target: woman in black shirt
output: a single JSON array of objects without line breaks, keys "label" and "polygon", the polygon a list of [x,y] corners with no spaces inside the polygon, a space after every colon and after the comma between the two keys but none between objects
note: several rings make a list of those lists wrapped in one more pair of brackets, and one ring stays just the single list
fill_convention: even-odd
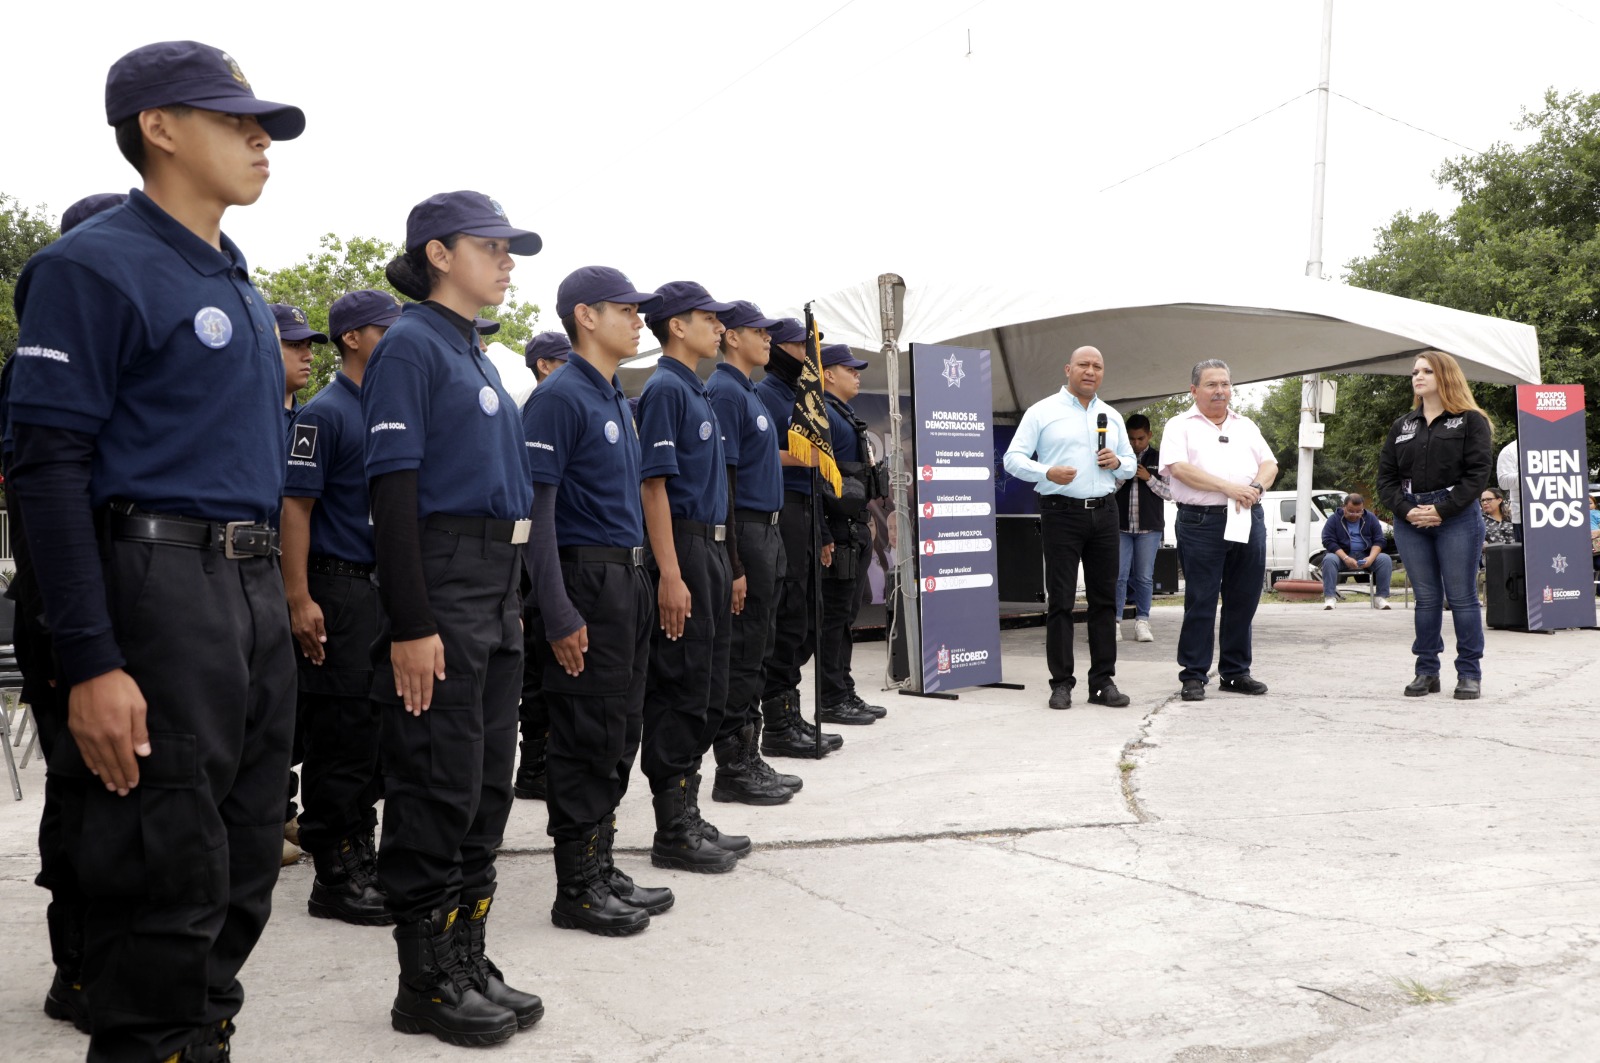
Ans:
[{"label": "woman in black shirt", "polygon": [[1485,524],[1479,499],[1492,467],[1491,424],[1474,400],[1457,360],[1443,352],[1431,350],[1419,353],[1411,372],[1415,407],[1393,423],[1380,458],[1377,487],[1382,501],[1395,514],[1394,537],[1416,596],[1415,630],[1416,675],[1403,693],[1411,697],[1439,691],[1443,603],[1448,599],[1457,640],[1455,699],[1468,700],[1479,698],[1484,635],[1480,605],[1474,581],[1485,534]]}]

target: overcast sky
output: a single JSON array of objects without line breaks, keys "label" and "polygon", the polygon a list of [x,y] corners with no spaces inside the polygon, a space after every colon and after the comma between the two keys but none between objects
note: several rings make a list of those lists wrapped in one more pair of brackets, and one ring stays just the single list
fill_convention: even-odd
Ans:
[{"label": "overcast sky", "polygon": [[[284,266],[306,254],[323,232],[401,239],[410,205],[436,191],[473,187],[501,200],[514,223],[541,232],[546,250],[517,268],[518,295],[544,305],[549,328],[558,280],[581,264],[619,265],[643,286],[695,278],[720,297],[789,306],[879,273],[1016,277],[1047,285],[1115,274],[1300,275],[1308,242],[1321,0],[1087,3],[1070,0],[827,0],[480,4],[410,5],[281,2],[242,6],[208,1],[147,6],[17,4],[6,14],[9,143],[0,162],[0,190],[57,213],[78,197],[134,183],[103,120],[104,71],[129,48],[158,39],[198,38],[234,54],[261,97],[300,105],[309,117],[306,135],[271,148],[273,175],[259,204],[230,212],[224,224],[255,265]],[[1331,87],[1337,92],[1436,135],[1404,126],[1338,97],[1332,99],[1324,260],[1329,276],[1371,247],[1373,231],[1398,210],[1452,206],[1430,177],[1442,158],[1496,142],[1524,138],[1511,129],[1522,107],[1538,108],[1544,89],[1599,91],[1600,0],[1336,0]],[[1161,162],[1288,100],[1286,106],[1172,162]]]}]

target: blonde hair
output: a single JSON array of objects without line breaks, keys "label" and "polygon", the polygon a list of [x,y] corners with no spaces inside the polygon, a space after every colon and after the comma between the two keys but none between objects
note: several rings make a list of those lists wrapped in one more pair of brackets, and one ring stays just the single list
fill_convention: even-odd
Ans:
[{"label": "blonde hair", "polygon": [[[1427,361],[1434,371],[1440,397],[1444,410],[1452,414],[1459,414],[1471,411],[1476,412],[1488,422],[1492,437],[1494,425],[1492,421],[1476,402],[1459,363],[1451,354],[1435,349],[1418,352],[1417,358]],[[1418,396],[1414,401],[1414,408],[1420,408],[1423,400]]]}]

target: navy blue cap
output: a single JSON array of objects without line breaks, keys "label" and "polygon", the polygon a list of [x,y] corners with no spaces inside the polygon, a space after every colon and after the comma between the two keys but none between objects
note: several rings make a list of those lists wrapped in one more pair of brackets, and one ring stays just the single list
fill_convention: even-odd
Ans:
[{"label": "navy blue cap", "polygon": [[402,301],[395,296],[382,290],[365,289],[346,293],[338,298],[330,307],[328,317],[330,334],[336,338],[349,331],[372,325],[387,327],[393,324],[401,315]]},{"label": "navy blue cap", "polygon": [[299,341],[309,339],[315,343],[327,343],[329,339],[327,335],[317,332],[311,328],[303,311],[298,307],[289,304],[273,303],[270,307],[278,327],[280,341]]},{"label": "navy blue cap", "polygon": [[481,317],[475,317],[474,322],[474,328],[476,332],[482,336],[488,336],[497,333],[500,329],[502,325],[498,321]]},{"label": "navy blue cap", "polygon": [[73,203],[63,212],[60,222],[60,231],[63,236],[83,222],[100,213],[122,204],[127,198],[126,193],[100,193],[85,197]]},{"label": "navy blue cap", "polygon": [[536,335],[525,344],[525,360],[529,368],[533,368],[536,361],[541,359],[566,362],[574,352],[568,337],[563,331],[545,331]]},{"label": "navy blue cap", "polygon": [[821,363],[823,368],[841,365],[849,369],[859,370],[868,367],[868,362],[855,358],[849,344],[825,344],[821,351]]},{"label": "navy blue cap", "polygon": [[768,328],[771,340],[774,344],[781,343],[797,343],[806,341],[806,333],[804,324],[801,320],[794,318],[778,319],[776,324]]},{"label": "navy blue cap", "polygon": [[413,207],[408,217],[405,248],[409,252],[424,247],[429,241],[460,233],[480,237],[508,239],[511,253],[523,256],[538,254],[543,242],[537,233],[513,227],[501,205],[483,193],[465,190],[434,195]]},{"label": "navy blue cap", "polygon": [[647,312],[659,302],[659,294],[638,291],[632,281],[620,270],[602,266],[587,266],[574,271],[563,280],[558,290],[556,308],[558,317],[564,318],[572,314],[577,305],[594,305],[607,302],[625,305],[637,305],[641,311]]},{"label": "navy blue cap", "polygon": [[674,281],[660,286],[657,292],[662,301],[647,314],[646,323],[652,325],[693,310],[706,310],[719,315],[733,309],[735,304],[715,301],[704,287],[692,281]]},{"label": "navy blue cap", "polygon": [[145,110],[174,105],[185,105],[212,111],[256,117],[265,131],[275,140],[292,140],[305,131],[305,116],[299,108],[256,98],[250,85],[235,59],[220,49],[194,41],[170,41],[146,45],[129,52],[112,65],[107,77],[105,97],[107,123],[114,125]]},{"label": "navy blue cap", "polygon": [[717,315],[725,328],[730,329],[744,327],[770,330],[781,323],[778,319],[772,319],[764,316],[759,306],[749,301],[735,301],[730,309]]}]

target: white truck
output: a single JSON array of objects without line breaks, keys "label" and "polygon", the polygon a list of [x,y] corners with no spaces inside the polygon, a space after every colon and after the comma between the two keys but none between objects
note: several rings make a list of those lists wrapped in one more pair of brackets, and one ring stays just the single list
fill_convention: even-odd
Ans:
[{"label": "white truck", "polygon": [[[1294,535],[1297,501],[1297,491],[1267,491],[1262,501],[1267,538],[1267,565],[1268,583],[1291,572],[1294,560]],[[1323,551],[1321,538],[1322,528],[1328,516],[1343,506],[1345,492],[1315,489],[1311,492],[1311,502],[1314,515],[1310,540],[1311,550],[1312,578],[1320,578],[1320,562]],[[1166,526],[1163,536],[1164,545],[1175,546],[1176,507],[1174,503],[1166,502]],[[1392,525],[1380,520],[1386,543],[1385,550],[1392,550]]]}]

